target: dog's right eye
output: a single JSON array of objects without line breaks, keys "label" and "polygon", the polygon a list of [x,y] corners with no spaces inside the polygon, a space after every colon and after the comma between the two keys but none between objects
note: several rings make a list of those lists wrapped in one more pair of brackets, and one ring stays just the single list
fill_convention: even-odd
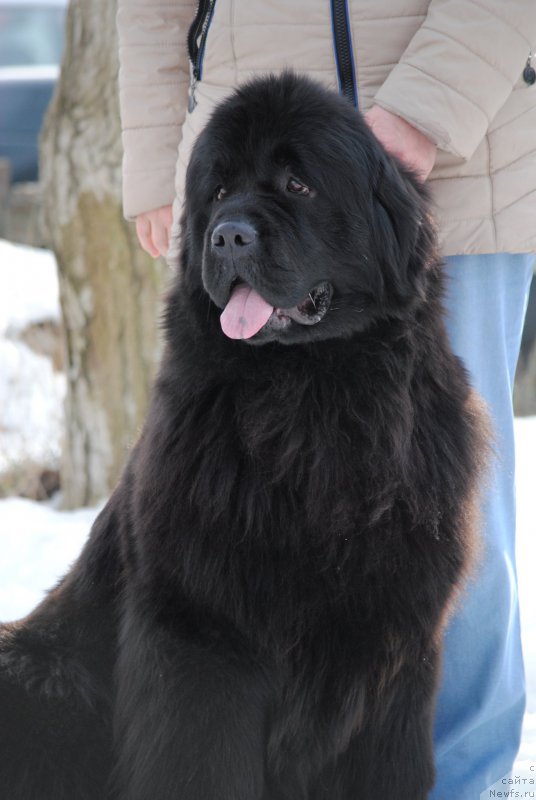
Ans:
[{"label": "dog's right eye", "polygon": [[296,179],[291,177],[288,181],[287,185],[286,190],[294,194],[298,194],[304,196],[308,196],[310,193],[310,188]]},{"label": "dog's right eye", "polygon": [[227,194],[227,190],[222,186],[218,186],[214,194],[214,198],[216,201],[220,201]]}]

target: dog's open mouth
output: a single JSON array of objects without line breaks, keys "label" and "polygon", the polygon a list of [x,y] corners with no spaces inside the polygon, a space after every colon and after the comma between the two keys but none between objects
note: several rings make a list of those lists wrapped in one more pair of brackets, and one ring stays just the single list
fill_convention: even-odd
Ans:
[{"label": "dog's open mouth", "polygon": [[272,327],[284,327],[292,321],[302,325],[316,325],[322,320],[330,307],[333,290],[331,284],[325,281],[316,285],[301,302],[291,308],[281,308],[272,306],[251,287],[245,283],[239,283],[233,288],[228,302],[220,318],[222,330],[229,338],[238,339],[250,339],[270,322]]}]

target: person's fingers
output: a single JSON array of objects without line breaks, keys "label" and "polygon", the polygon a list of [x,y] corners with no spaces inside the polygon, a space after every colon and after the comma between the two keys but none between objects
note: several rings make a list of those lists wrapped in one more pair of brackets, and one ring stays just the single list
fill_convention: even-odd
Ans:
[{"label": "person's fingers", "polygon": [[168,205],[139,215],[136,219],[136,229],[139,241],[143,249],[155,259],[160,255],[165,256],[169,249],[172,220],[172,206]]},{"label": "person's fingers", "polygon": [[154,258],[158,257],[159,252],[154,243],[152,238],[151,225],[149,218],[144,215],[141,215],[136,218],[136,230],[140,244],[144,250]]},{"label": "person's fingers", "polygon": [[374,134],[388,152],[395,156],[413,171],[418,179],[425,181],[434,166],[437,149],[436,145],[421,132],[405,120],[377,106],[374,106],[365,113],[365,119]]},{"label": "person's fingers", "polygon": [[169,230],[165,223],[161,218],[158,218],[152,222],[152,239],[161,256],[165,256],[169,248]]},{"label": "person's fingers", "polygon": [[161,214],[161,218],[163,225],[165,237],[165,250],[163,254],[166,254],[169,249],[170,244],[171,232],[173,217],[172,207],[173,206],[169,205],[164,207],[160,210]]}]

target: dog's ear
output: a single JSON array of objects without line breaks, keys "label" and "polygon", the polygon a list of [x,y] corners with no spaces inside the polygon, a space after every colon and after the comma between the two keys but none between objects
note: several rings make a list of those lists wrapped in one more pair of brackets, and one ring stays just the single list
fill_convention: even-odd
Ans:
[{"label": "dog's ear", "polygon": [[390,305],[410,302],[414,298],[422,297],[424,293],[424,272],[434,250],[435,235],[428,209],[429,202],[428,195],[423,185],[395,159],[382,152],[372,181],[371,204],[371,250],[377,260],[382,279],[384,300]]}]

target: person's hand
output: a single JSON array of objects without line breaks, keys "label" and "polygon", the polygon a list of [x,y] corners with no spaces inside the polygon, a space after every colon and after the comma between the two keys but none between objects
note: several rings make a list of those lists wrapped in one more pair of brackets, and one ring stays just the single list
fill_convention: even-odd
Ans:
[{"label": "person's hand", "polygon": [[424,182],[432,170],[435,161],[437,146],[422,133],[402,118],[378,106],[374,106],[365,113],[365,119],[372,131],[388,152],[395,156],[414,172]]},{"label": "person's hand", "polygon": [[143,249],[155,259],[160,255],[165,256],[169,248],[170,232],[172,221],[172,206],[168,205],[141,214],[136,217],[136,230],[139,241]]}]

